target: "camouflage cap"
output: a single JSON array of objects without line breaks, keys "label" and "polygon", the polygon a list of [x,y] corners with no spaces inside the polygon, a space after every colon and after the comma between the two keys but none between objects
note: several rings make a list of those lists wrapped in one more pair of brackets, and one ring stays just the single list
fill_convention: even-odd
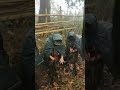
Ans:
[{"label": "camouflage cap", "polygon": [[59,34],[53,34],[53,41],[62,40],[63,40],[63,37]]},{"label": "camouflage cap", "polygon": [[72,31],[68,33],[69,38],[71,36],[75,37],[73,36],[75,36],[75,32]]},{"label": "camouflage cap", "polygon": [[90,13],[91,14],[86,14],[85,17],[85,23],[92,24],[96,22],[97,22],[97,20],[95,16],[96,15],[94,15]]}]

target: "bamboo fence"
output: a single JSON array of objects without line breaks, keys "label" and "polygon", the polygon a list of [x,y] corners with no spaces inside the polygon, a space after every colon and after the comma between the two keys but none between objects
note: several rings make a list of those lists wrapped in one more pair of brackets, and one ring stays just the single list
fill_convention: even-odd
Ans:
[{"label": "bamboo fence", "polygon": [[[46,39],[48,37],[52,34],[57,32],[58,33],[59,33],[65,38],[68,32],[71,31],[75,30],[76,28],[75,24],[74,23],[74,19],[65,21],[64,18],[65,17],[74,17],[72,18],[77,17],[83,17],[79,15],[74,16],[76,15],[62,15],[62,11],[60,6],[60,14],[47,14],[47,10],[46,8],[46,13],[44,14],[38,14],[34,16],[37,17],[45,17],[45,22],[43,23],[35,23],[35,35],[37,36],[36,40],[38,49],[41,50],[42,50],[43,47]],[[59,19],[59,21],[53,21],[55,22],[51,21],[53,22],[48,22],[48,17],[49,17],[51,16],[56,17],[56,15]]]}]

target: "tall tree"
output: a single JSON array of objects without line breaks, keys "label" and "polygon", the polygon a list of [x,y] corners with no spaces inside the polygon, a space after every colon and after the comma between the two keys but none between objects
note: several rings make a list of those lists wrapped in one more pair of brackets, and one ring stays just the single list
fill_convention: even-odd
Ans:
[{"label": "tall tree", "polygon": [[120,35],[120,0],[115,0],[115,4],[113,16],[113,32],[112,33],[113,37],[114,51],[114,59],[115,65],[114,68],[115,66],[115,71],[117,71],[116,76],[116,78],[120,78],[120,39],[119,41]]},{"label": "tall tree", "polygon": [[[85,0],[85,6],[89,6],[90,7],[86,8],[85,12],[87,13],[87,11],[95,14],[96,15],[98,20],[102,20],[110,22],[112,21],[112,15],[114,4],[114,0]],[[91,7],[94,6],[96,7]]]},{"label": "tall tree", "polygon": [[[39,14],[45,14],[46,12],[47,9],[47,14],[50,14],[50,0],[40,0],[40,9]],[[40,23],[44,23],[45,21],[45,17],[39,17],[39,21]],[[50,17],[48,17],[48,23],[50,21]]]}]

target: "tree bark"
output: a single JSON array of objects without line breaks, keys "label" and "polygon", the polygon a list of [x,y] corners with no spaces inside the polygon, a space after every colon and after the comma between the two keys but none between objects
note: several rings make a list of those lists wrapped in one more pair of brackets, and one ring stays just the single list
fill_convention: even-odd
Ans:
[{"label": "tree bark", "polygon": [[[47,14],[50,14],[50,0],[40,0],[40,9],[39,13],[42,14],[46,14],[46,10],[47,10]],[[39,21],[40,23],[44,23],[46,21],[46,17],[39,17]],[[50,15],[47,19],[48,23],[50,20]]]},{"label": "tree bark", "polygon": [[[86,0],[85,3],[86,5],[89,4],[89,7],[87,7],[85,12],[87,13],[91,13],[95,14],[98,20],[107,21],[108,22],[112,22],[112,15],[113,17],[112,13],[113,15],[114,0]],[[94,5],[96,6],[93,6]]]},{"label": "tree bark", "polygon": [[117,74],[116,78],[118,76],[120,79],[120,69],[119,71],[120,67],[120,39],[119,41],[120,35],[120,7],[119,3],[120,5],[120,0],[114,0],[116,1],[115,4],[114,12],[113,17],[113,32],[112,33],[113,37],[114,51],[114,59],[115,67],[115,71],[117,71],[116,76]]}]

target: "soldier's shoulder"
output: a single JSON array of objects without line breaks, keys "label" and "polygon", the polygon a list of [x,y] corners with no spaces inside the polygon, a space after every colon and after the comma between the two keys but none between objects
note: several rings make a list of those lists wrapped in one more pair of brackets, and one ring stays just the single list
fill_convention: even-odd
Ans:
[{"label": "soldier's shoulder", "polygon": [[49,36],[45,41],[45,47],[49,45],[50,46],[52,42],[52,36]]},{"label": "soldier's shoulder", "polygon": [[105,30],[109,30],[113,28],[113,24],[109,22],[105,22],[102,21],[98,22],[98,24],[99,30],[101,28]]},{"label": "soldier's shoulder", "polygon": [[46,42],[51,42],[52,38],[52,36],[50,36],[46,38],[45,42],[48,43]]},{"label": "soldier's shoulder", "polygon": [[82,35],[78,35],[77,33],[76,38],[77,39],[75,40],[80,41],[82,37]]},{"label": "soldier's shoulder", "polygon": [[29,30],[27,34],[24,36],[27,38],[35,38],[35,31],[31,29],[32,30]]},{"label": "soldier's shoulder", "polygon": [[78,35],[77,33],[76,37],[81,39],[82,37],[82,35]]}]

